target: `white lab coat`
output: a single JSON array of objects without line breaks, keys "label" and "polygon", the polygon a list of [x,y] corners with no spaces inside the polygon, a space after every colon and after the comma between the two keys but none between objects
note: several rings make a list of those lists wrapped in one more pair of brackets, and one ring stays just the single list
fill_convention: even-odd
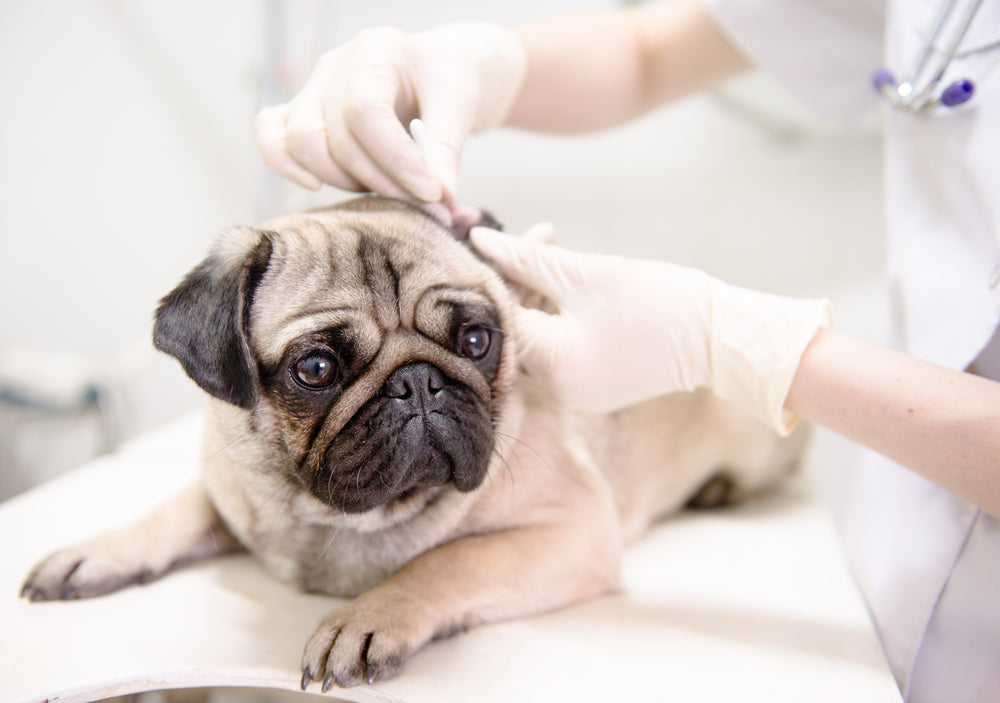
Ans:
[{"label": "white lab coat", "polygon": [[[916,115],[882,107],[886,114],[885,172],[889,273],[897,345],[911,354],[954,369],[974,368],[976,372],[1000,380],[1000,73],[1000,0],[985,0],[944,80],[968,76],[978,88],[968,105]],[[901,692],[908,703],[1000,701],[1000,521],[872,452],[863,459],[846,518],[845,543],[857,581],[864,594]],[[870,75],[882,65],[899,77],[907,71],[941,0],[707,0],[706,4],[738,46],[818,113],[842,121],[859,120],[878,99],[871,88]]]}]

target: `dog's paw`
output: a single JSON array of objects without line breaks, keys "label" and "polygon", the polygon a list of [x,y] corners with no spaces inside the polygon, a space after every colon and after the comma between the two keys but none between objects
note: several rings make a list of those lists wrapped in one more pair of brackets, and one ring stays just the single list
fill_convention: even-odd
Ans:
[{"label": "dog's paw", "polygon": [[365,597],[375,595],[370,593],[360,597],[350,604],[326,617],[307,642],[303,657],[301,686],[304,691],[312,681],[322,682],[322,692],[327,692],[332,686],[349,687],[391,678],[401,671],[407,659],[434,635],[433,625],[426,616],[420,615],[421,609],[405,602]]},{"label": "dog's paw", "polygon": [[110,593],[135,583],[145,583],[160,577],[169,567],[169,563],[157,563],[142,545],[119,533],[111,533],[79,545],[55,552],[38,564],[29,575],[23,585],[21,596],[33,601],[64,600],[94,597]]}]

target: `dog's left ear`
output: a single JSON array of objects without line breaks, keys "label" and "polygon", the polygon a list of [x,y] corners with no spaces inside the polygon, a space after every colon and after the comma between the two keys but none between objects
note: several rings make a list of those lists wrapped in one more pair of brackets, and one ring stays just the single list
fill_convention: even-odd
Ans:
[{"label": "dog's left ear", "polygon": [[247,325],[253,294],[269,263],[272,247],[271,234],[246,227],[228,231],[203,261],[190,272],[175,289],[162,298],[155,314],[153,341],[156,348],[178,359],[186,372],[200,387],[214,397],[246,409],[252,408],[256,402],[259,384],[257,368],[249,347]]},{"label": "dog's left ear", "polygon": [[470,229],[475,226],[483,226],[503,231],[503,225],[488,211],[473,207],[461,205],[452,205],[449,207],[452,220],[451,230],[456,239],[467,243]]}]

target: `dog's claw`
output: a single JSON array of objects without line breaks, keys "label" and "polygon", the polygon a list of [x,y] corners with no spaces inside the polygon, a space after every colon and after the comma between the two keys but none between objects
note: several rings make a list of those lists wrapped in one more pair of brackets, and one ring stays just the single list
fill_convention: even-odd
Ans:
[{"label": "dog's claw", "polygon": [[321,689],[323,693],[327,693],[332,687],[335,682],[335,678],[333,673],[331,671],[324,679]]},{"label": "dog's claw", "polygon": [[301,690],[305,692],[309,685],[313,680],[312,674],[308,668],[304,668],[302,675],[300,685]]}]

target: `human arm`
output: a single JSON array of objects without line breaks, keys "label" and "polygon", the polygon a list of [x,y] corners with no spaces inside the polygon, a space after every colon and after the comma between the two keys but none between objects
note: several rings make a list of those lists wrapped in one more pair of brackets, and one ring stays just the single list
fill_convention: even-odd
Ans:
[{"label": "human arm", "polygon": [[804,351],[784,405],[788,410],[886,456],[993,515],[1000,516],[1000,383],[971,374],[952,370],[834,331],[821,330]]},{"label": "human arm", "polygon": [[829,317],[826,303],[773,296],[728,285],[700,271],[665,263],[579,253],[474,228],[471,243],[509,278],[546,296],[556,309],[553,313],[520,308],[515,323],[521,365],[564,402],[583,410],[608,411],[663,394],[706,386],[783,433],[799,418],[816,423],[883,454],[994,515],[1000,515],[1000,383],[940,367],[828,329]]},{"label": "human arm", "polygon": [[[513,30],[486,23],[455,23],[412,35],[386,27],[367,30],[321,57],[299,93],[290,102],[261,110],[254,124],[258,146],[266,163],[283,175],[313,190],[325,182],[347,190],[372,190],[383,195],[429,201],[452,200],[457,189],[457,168],[466,136],[504,123],[523,128],[561,132],[576,132],[604,128],[630,119],[658,104],[708,86],[747,67],[747,61],[727,39],[698,0],[663,0],[630,9],[567,15],[532,22]],[[423,152],[415,145],[405,126],[420,116],[427,132]]]},{"label": "human arm", "polygon": [[634,119],[650,109],[710,87],[751,68],[749,60],[731,42],[699,0],[661,0],[622,10],[595,11],[542,19],[514,29],[526,51],[526,76],[505,124],[535,130],[563,133],[582,132],[609,127]]}]

